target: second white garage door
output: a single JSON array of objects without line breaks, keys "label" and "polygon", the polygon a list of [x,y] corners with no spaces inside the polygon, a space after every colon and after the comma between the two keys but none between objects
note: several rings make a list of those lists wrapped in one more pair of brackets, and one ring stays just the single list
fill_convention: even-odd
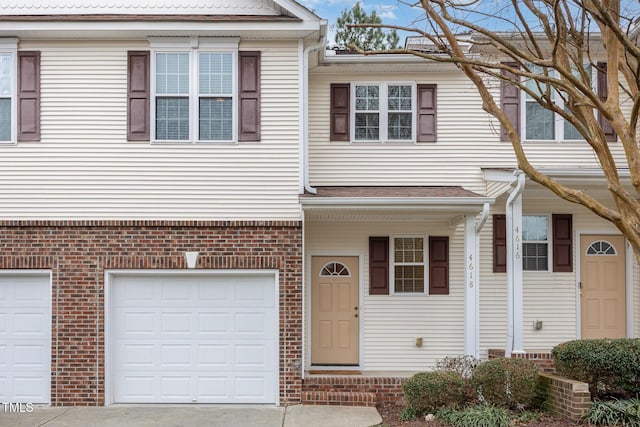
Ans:
[{"label": "second white garage door", "polygon": [[112,275],[109,298],[111,302],[110,324],[113,395],[113,403],[276,403],[277,389],[277,312],[275,279],[274,274],[216,274],[172,275],[166,273],[143,275]]}]

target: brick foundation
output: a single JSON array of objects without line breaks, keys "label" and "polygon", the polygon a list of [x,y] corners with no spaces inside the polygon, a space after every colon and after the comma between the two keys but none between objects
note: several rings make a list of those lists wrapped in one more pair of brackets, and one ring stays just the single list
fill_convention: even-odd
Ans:
[{"label": "brick foundation", "polygon": [[376,377],[357,375],[342,376],[318,375],[305,376],[303,387],[303,403],[361,406],[374,406],[378,403],[385,402],[401,402],[403,398],[402,383],[406,378],[396,377]]},{"label": "brick foundation", "polygon": [[0,269],[50,269],[52,276],[52,366],[51,393],[52,405],[103,405],[105,400],[104,389],[105,376],[104,363],[104,285],[105,269],[186,269],[184,251],[200,251],[197,269],[262,269],[279,271],[280,348],[280,404],[300,403],[302,390],[301,370],[295,367],[302,365],[302,242],[301,223],[297,221],[0,221]]}]

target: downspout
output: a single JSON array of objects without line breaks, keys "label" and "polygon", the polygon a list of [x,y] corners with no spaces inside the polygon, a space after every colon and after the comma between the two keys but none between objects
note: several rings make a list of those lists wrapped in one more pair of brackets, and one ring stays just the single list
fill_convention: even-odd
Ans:
[{"label": "downspout", "polygon": [[520,169],[514,171],[516,186],[511,191],[506,203],[505,215],[506,217],[506,244],[507,272],[506,276],[507,282],[507,339],[505,351],[505,356],[510,357],[513,350],[514,342],[514,307],[515,303],[514,296],[514,259],[513,224],[513,204],[516,199],[521,196],[524,188],[525,180],[525,176]]},{"label": "downspout", "polygon": [[309,134],[308,130],[309,108],[309,97],[308,93],[309,89],[309,56],[310,52],[324,47],[326,43],[324,35],[324,32],[321,31],[320,41],[316,44],[306,47],[303,52],[303,63],[301,81],[302,79],[302,90],[301,95],[302,99],[301,106],[303,110],[301,128],[302,137],[303,175],[303,182],[304,190],[312,194],[317,194],[317,189],[310,186],[309,167]]}]

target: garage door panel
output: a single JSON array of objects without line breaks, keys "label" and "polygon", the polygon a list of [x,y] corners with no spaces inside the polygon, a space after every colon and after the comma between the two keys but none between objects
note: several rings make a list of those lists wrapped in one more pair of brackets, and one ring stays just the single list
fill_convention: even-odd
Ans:
[{"label": "garage door panel", "polygon": [[[276,403],[277,363],[275,285],[273,276],[253,276],[241,277],[212,275],[205,277],[172,277],[143,281],[144,292],[135,292],[137,276],[114,276],[112,308],[114,401],[124,403]],[[123,300],[127,295],[147,295],[138,299],[139,307],[129,299]],[[150,283],[155,283],[155,289],[149,289]],[[131,288],[124,292],[123,287]]]},{"label": "garage door panel", "polygon": [[0,398],[5,402],[26,403],[50,403],[51,356],[51,303],[50,280],[48,274],[0,274]]}]

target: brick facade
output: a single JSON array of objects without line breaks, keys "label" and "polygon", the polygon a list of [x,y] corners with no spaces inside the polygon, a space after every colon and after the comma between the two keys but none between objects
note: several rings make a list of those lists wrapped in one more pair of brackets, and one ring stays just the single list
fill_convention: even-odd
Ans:
[{"label": "brick facade", "polygon": [[[554,364],[551,353],[547,352],[541,353],[534,353],[512,354],[512,358],[520,358],[533,361],[537,365],[540,372],[550,373],[554,373],[555,369]],[[505,351],[501,349],[488,349],[488,358],[490,359],[504,357]]]},{"label": "brick facade", "polygon": [[547,392],[547,407],[549,411],[563,418],[577,423],[581,421],[591,407],[591,397],[588,384],[556,375],[550,374],[541,374],[540,380]]},{"label": "brick facade", "polygon": [[186,269],[184,251],[200,251],[197,269],[266,269],[279,271],[280,348],[280,404],[301,402],[302,327],[302,229],[299,221],[0,221],[0,269],[50,269],[52,276],[52,366],[51,393],[52,405],[105,405],[104,287],[105,269]]}]

